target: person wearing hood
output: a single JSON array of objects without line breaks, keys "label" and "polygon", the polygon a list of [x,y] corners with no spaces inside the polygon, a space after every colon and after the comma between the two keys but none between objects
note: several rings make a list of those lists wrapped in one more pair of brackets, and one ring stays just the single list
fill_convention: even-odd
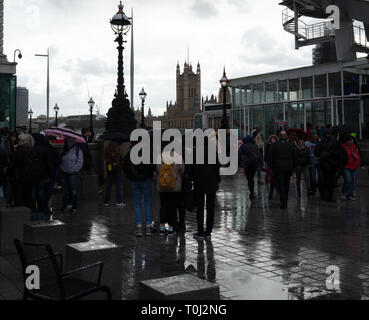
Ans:
[{"label": "person wearing hood", "polygon": [[278,136],[273,134],[268,139],[267,144],[265,150],[264,160],[267,165],[268,169],[267,170],[267,175],[266,179],[269,184],[269,200],[272,200],[275,187],[275,176],[272,169],[271,164],[271,155],[270,157],[271,150],[271,146],[277,142],[279,141],[279,140]]},{"label": "person wearing hood", "polygon": [[322,176],[319,161],[319,159],[315,156],[314,152],[316,147],[319,142],[319,138],[318,133],[316,130],[311,130],[310,133],[310,139],[304,143],[309,151],[309,166],[310,186],[310,190],[308,195],[311,196],[315,195],[317,188],[317,187],[320,183],[321,179]]},{"label": "person wearing hood", "polygon": [[347,154],[340,142],[335,139],[332,135],[331,130],[325,128],[322,133],[323,134],[323,138],[317,145],[314,152],[315,156],[319,158],[319,163],[321,168],[322,174],[322,180],[319,186],[319,190],[322,200],[332,202],[336,200],[333,195],[336,184],[336,174],[338,170],[343,170],[343,169],[347,162]]},{"label": "person wearing hood", "polygon": [[298,197],[301,198],[301,181],[303,176],[303,180],[304,179],[307,191],[309,192],[310,190],[309,177],[309,159],[310,153],[308,149],[305,145],[305,141],[302,137],[298,137],[297,142],[297,143],[294,147],[296,154],[296,186]]},{"label": "person wearing hood", "polygon": [[40,168],[40,179],[38,183],[35,187],[35,198],[36,206],[34,214],[34,218],[41,220],[45,218],[45,215],[48,215],[48,192],[53,174],[54,167],[51,154],[50,154],[48,146],[48,142],[43,134],[37,133],[32,135],[35,142],[34,149],[35,154],[39,162]]},{"label": "person wearing hood", "polygon": [[63,180],[63,206],[61,211],[65,211],[67,209],[71,209],[73,213],[77,210],[77,199],[78,189],[80,178],[80,172],[83,167],[83,153],[81,149],[77,146],[75,140],[65,137],[65,144],[62,156],[60,169],[61,169]]},{"label": "person wearing hood", "polygon": [[254,178],[258,168],[260,161],[262,161],[262,155],[258,146],[255,144],[253,136],[248,136],[243,140],[244,144],[240,147],[239,152],[239,161],[244,171],[247,180],[250,193],[250,199],[255,199],[254,188]]},{"label": "person wearing hood", "polygon": [[292,174],[296,172],[296,156],[293,145],[288,141],[288,136],[286,131],[280,131],[280,140],[276,143],[272,145],[271,150],[271,165],[276,181],[276,186],[280,196],[281,205],[280,208],[283,209],[287,209],[288,203],[288,199],[290,183],[290,179]]}]

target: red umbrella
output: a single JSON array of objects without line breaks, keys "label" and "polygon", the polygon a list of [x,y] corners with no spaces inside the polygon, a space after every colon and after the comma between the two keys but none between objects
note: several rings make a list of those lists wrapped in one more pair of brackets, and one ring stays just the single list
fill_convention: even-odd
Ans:
[{"label": "red umbrella", "polygon": [[67,137],[68,138],[75,140],[75,142],[83,143],[87,143],[86,142],[82,135],[76,132],[75,130],[67,128],[51,127],[50,128],[45,130],[45,132],[47,135],[54,136],[58,138],[62,138],[63,139]]},{"label": "red umbrella", "polygon": [[309,138],[307,134],[303,129],[295,128],[291,128],[287,130],[288,137],[289,136],[290,136],[294,134],[298,137],[301,138],[303,138],[306,142]]}]

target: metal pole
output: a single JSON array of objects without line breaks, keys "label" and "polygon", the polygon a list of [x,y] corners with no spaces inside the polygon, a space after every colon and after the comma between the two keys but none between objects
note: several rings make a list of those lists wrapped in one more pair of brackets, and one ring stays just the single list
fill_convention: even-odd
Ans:
[{"label": "metal pole", "polygon": [[59,126],[58,125],[58,117],[57,119],[58,115],[58,112],[56,111],[55,123],[55,127]]},{"label": "metal pole", "polygon": [[30,116],[29,127],[29,134],[32,134],[32,116]]},{"label": "metal pole", "polygon": [[141,123],[141,127],[144,128],[145,128],[145,124],[144,111],[144,102],[142,99],[142,108]]},{"label": "metal pole", "polygon": [[48,47],[47,56],[47,127],[49,124],[49,111],[50,93],[50,85],[49,80],[50,82],[49,71],[49,59],[50,55],[49,52],[50,52]]},{"label": "metal pole", "polygon": [[361,116],[361,112],[359,115],[359,135],[360,141],[362,138],[362,125]]},{"label": "metal pole", "polygon": [[331,99],[331,122],[333,126],[334,124],[334,105],[333,96]]},{"label": "metal pole", "polygon": [[[338,104],[338,99],[336,99],[336,124],[338,127],[339,123],[339,119]],[[342,124],[344,124],[343,121]]]},{"label": "metal pole", "polygon": [[304,130],[306,133],[307,129],[307,114],[306,107],[306,103],[303,104],[304,121]]}]

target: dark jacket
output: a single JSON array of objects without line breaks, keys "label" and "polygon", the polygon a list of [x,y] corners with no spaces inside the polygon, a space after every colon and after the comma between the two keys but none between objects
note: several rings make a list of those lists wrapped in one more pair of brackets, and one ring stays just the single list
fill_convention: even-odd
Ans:
[{"label": "dark jacket", "polygon": [[123,170],[127,176],[127,178],[131,181],[135,182],[144,181],[148,179],[153,177],[153,173],[155,172],[156,168],[156,166],[152,164],[142,164],[136,165],[131,162],[130,156],[130,152],[129,152],[124,159],[123,164]]},{"label": "dark jacket", "polygon": [[263,157],[261,152],[259,148],[254,142],[254,141],[251,136],[244,139],[244,144],[240,147],[239,152],[239,162],[244,169],[248,166],[261,166],[259,165],[263,163]]},{"label": "dark jacket", "polygon": [[83,154],[83,170],[87,171],[91,170],[93,166],[92,163],[92,158],[88,143],[76,143],[77,146],[82,150]]},{"label": "dark jacket", "polygon": [[289,172],[295,171],[296,167],[296,154],[293,145],[286,140],[280,140],[271,146],[271,151],[270,156],[271,166],[274,172],[280,171]]},{"label": "dark jacket", "polygon": [[4,172],[4,168],[6,167],[7,163],[7,156],[6,152],[2,149],[0,148],[0,182],[0,186],[3,186],[6,181],[5,176],[3,172]]},{"label": "dark jacket", "polygon": [[[19,146],[16,151],[13,158],[11,160],[8,164],[7,167],[7,174],[12,182],[22,185],[22,181],[23,181],[26,174],[26,168],[28,165],[28,159],[33,156],[34,152],[32,148],[24,146]],[[37,182],[37,180],[35,184],[39,183]]]},{"label": "dark jacket", "polygon": [[321,166],[325,168],[329,168],[333,170],[342,169],[344,168],[348,161],[348,157],[346,152],[344,148],[340,142],[333,138],[328,138],[326,137],[318,143],[316,147],[314,152],[315,156],[319,158],[319,162]]},{"label": "dark jacket", "polygon": [[51,154],[45,136],[44,136],[40,134],[34,134],[33,137],[35,142],[34,151],[37,156],[39,160],[40,166],[40,171],[41,177],[40,175],[41,180],[50,179],[54,174],[54,167]]},{"label": "dark jacket", "polygon": [[[187,166],[191,179],[194,183],[194,188],[195,192],[200,193],[213,193],[219,190],[220,177],[220,164],[217,158],[216,164],[209,164],[208,157],[208,148],[205,142],[204,149],[204,164],[195,164]],[[196,159],[196,152],[194,152],[194,159]]]},{"label": "dark jacket", "polygon": [[296,155],[296,166],[303,167],[307,167],[305,166],[309,165],[310,153],[309,149],[304,145],[303,149],[302,147],[301,149],[297,144],[294,148]]}]

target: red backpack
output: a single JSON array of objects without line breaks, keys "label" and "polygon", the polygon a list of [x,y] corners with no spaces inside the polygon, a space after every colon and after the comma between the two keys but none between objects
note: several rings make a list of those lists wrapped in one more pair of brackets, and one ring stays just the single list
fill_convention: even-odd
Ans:
[{"label": "red backpack", "polygon": [[116,170],[121,168],[122,164],[121,163],[121,157],[119,149],[115,147],[116,148],[111,148],[107,150],[105,158],[106,160],[108,171],[109,172],[116,171]]}]

